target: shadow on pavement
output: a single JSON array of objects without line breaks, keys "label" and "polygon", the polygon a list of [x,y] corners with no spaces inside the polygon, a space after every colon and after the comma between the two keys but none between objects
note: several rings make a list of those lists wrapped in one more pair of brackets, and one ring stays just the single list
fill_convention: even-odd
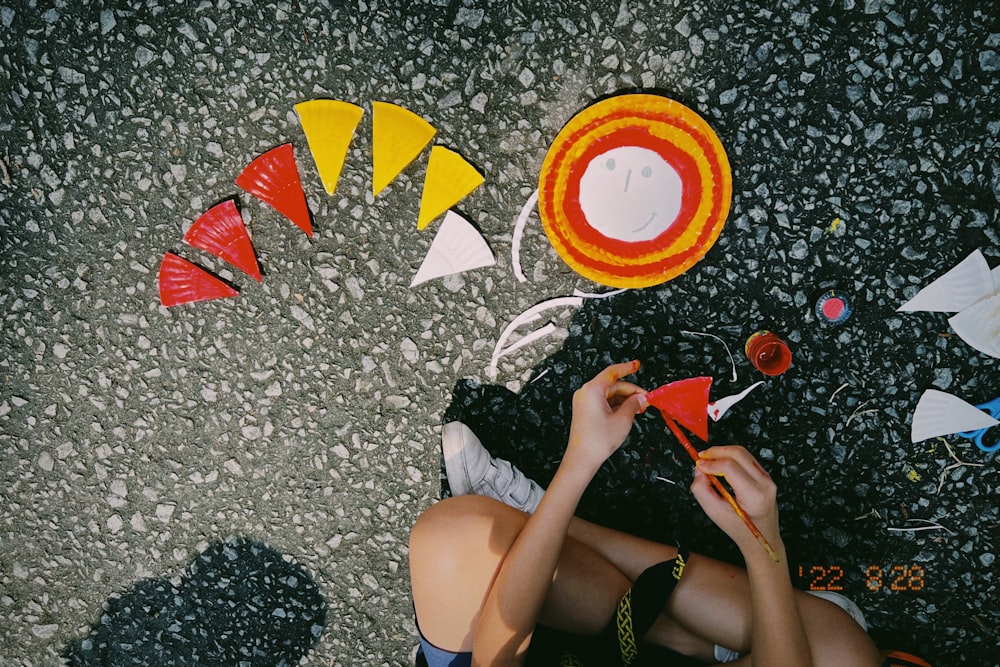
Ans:
[{"label": "shadow on pavement", "polygon": [[326,617],[326,604],[313,578],[302,566],[285,561],[280,553],[261,543],[244,538],[214,544],[196,557],[178,581],[164,577],[138,582],[126,593],[112,597],[86,637],[67,646],[62,657],[72,667],[115,665],[244,665],[258,667],[297,664],[323,633]]}]

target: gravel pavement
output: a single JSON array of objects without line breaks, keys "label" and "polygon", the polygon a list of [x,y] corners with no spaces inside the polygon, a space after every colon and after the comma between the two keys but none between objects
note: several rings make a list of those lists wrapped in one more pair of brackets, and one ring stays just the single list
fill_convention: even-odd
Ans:
[{"label": "gravel pavement", "polygon": [[[793,347],[794,367],[752,394],[712,429],[713,442],[740,441],[758,455],[780,484],[784,527],[798,584],[841,585],[864,609],[881,643],[921,653],[937,667],[999,665],[997,459],[960,438],[910,444],[908,422],[921,391],[935,386],[976,404],[1000,395],[998,364],[951,335],[945,314],[895,312],[896,307],[976,248],[1000,265],[1000,16],[991,3],[864,0],[813,2],[407,2],[139,2],[111,4],[29,1],[0,6],[0,659],[3,665],[98,664],[158,664],[296,663],[308,665],[403,665],[416,645],[407,575],[407,535],[417,515],[441,495],[438,431],[443,419],[464,419],[493,447],[545,483],[559,460],[572,390],[610,360],[644,359],[639,381],[650,386],[697,374],[714,375],[713,399],[761,379],[740,352],[748,335],[763,327],[781,332]],[[534,189],[547,147],[568,118],[603,95],[640,89],[660,92],[695,109],[718,133],[733,166],[734,204],[720,239],[700,264],[670,283],[550,313],[556,334],[503,359],[495,379],[485,372],[500,332],[515,315],[546,298],[599,290],[560,261],[533,215],[520,250],[527,283],[517,282],[510,262],[512,222]],[[486,183],[457,206],[491,243],[498,265],[409,288],[435,230],[416,231],[426,153],[378,197],[371,196],[371,106],[374,99],[402,104],[436,126],[436,142],[460,152],[484,174]],[[590,518],[731,559],[737,554],[695,509],[684,454],[650,414],[595,481],[580,509]],[[324,193],[292,106],[313,98],[343,99],[366,108],[334,196]],[[312,239],[232,182],[253,157],[292,141],[317,234]],[[212,204],[237,196],[265,275],[261,284],[180,241],[187,227]],[[156,272],[166,250],[185,255],[241,288],[239,297],[166,309],[159,304]],[[840,328],[824,327],[811,312],[817,295],[833,287],[851,295],[856,313]],[[249,599],[271,623],[245,612]],[[736,381],[722,341],[736,356]]]}]

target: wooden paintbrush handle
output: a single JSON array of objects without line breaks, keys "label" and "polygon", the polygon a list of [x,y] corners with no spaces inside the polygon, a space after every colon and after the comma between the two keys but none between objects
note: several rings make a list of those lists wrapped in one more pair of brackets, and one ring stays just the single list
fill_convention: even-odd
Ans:
[{"label": "wooden paintbrush handle", "polygon": [[[758,542],[765,550],[773,561],[777,563],[781,560],[772,547],[753,522],[729,491],[722,484],[715,475],[707,475],[714,487],[728,502]],[[663,415],[665,421],[672,432],[697,465],[700,460],[700,456],[697,450],[693,447],[688,439],[671,418]]]}]

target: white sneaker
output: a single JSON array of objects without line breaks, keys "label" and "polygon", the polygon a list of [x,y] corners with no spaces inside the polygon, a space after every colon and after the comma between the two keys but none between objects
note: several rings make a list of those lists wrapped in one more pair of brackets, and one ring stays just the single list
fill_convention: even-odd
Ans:
[{"label": "white sneaker", "polygon": [[442,427],[442,447],[448,480],[453,495],[481,495],[493,498],[520,510],[531,513],[537,508],[544,491],[537,483],[527,477],[508,461],[492,457],[472,431],[461,422],[451,422]]}]

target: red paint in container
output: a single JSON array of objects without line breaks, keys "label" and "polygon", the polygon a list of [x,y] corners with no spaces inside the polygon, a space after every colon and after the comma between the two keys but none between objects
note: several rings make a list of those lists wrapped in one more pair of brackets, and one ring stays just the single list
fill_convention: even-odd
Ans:
[{"label": "red paint in container", "polygon": [[745,347],[745,353],[754,367],[765,375],[772,376],[780,375],[789,369],[792,358],[790,349],[785,341],[772,332],[765,330],[754,333],[747,341]]},{"label": "red paint in container", "polygon": [[816,304],[815,309],[815,314],[820,321],[826,324],[834,326],[841,324],[847,320],[852,314],[852,310],[850,301],[844,293],[837,290],[830,290],[821,295]]}]

